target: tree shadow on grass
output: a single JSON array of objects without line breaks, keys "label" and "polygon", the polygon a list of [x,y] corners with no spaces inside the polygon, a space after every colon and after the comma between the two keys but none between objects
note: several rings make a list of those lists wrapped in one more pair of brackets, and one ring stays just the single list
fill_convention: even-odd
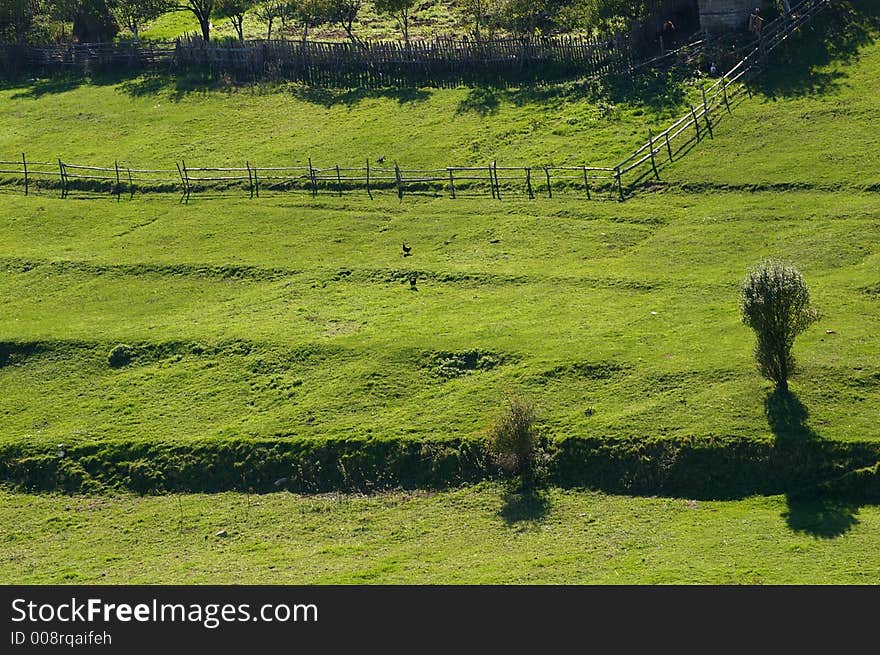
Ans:
[{"label": "tree shadow on grass", "polygon": [[362,88],[345,90],[296,84],[292,84],[285,90],[297,99],[328,108],[338,105],[353,106],[364,100],[371,99],[388,99],[395,100],[401,105],[427,101],[433,93],[428,89],[422,88],[382,88],[378,89]]},{"label": "tree shadow on grass", "polygon": [[[786,495],[787,511],[782,514],[790,530],[825,539],[831,539],[843,535],[860,522],[856,517],[860,505],[835,498],[819,498],[800,492],[791,491]],[[799,442],[821,439],[820,435],[808,425],[809,411],[793,391],[777,389],[766,396],[765,403],[765,410],[769,425],[777,440],[795,444]]]},{"label": "tree shadow on grass", "polygon": [[817,15],[814,21],[772,54],[770,66],[766,72],[755,79],[753,89],[772,99],[780,97],[796,97],[826,93],[835,89],[846,76],[844,72],[820,70],[833,62],[848,62],[858,57],[860,50],[874,41],[880,28],[880,4],[873,0],[855,0],[851,3],[841,3]]},{"label": "tree shadow on grass", "polygon": [[506,485],[503,499],[504,503],[499,513],[509,527],[519,524],[536,523],[542,521],[548,514],[551,507],[546,492],[531,483],[524,483],[517,480]]},{"label": "tree shadow on grass", "polygon": [[810,412],[793,391],[777,389],[765,397],[765,413],[771,430],[778,440],[805,440],[818,439],[821,437],[806,423]]},{"label": "tree shadow on grass", "polygon": [[456,111],[456,115],[472,112],[484,117],[497,112],[500,105],[499,95],[492,89],[483,87],[478,87],[471,90],[466,97],[460,103]]},{"label": "tree shadow on grass", "polygon": [[823,539],[832,539],[843,535],[860,523],[856,516],[859,510],[858,504],[835,499],[809,500],[790,495],[786,497],[788,508],[783,514],[789,529]]}]

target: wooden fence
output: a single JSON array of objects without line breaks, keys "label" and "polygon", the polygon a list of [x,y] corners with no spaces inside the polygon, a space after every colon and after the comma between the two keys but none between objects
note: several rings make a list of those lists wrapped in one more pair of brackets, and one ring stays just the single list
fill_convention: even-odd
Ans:
[{"label": "wooden fence", "polygon": [[523,194],[532,199],[541,194],[553,198],[554,191],[576,190],[590,199],[596,193],[607,192],[616,182],[613,169],[589,166],[500,166],[494,161],[482,166],[454,166],[432,169],[403,169],[395,163],[391,166],[374,166],[367,158],[363,167],[317,167],[309,160],[307,166],[258,166],[248,161],[243,167],[191,167],[184,161],[175,164],[175,168],[142,169],[115,162],[110,166],[77,165],[60,159],[56,162],[32,161],[23,153],[20,160],[0,161],[0,180],[4,185],[22,185],[25,194],[48,190],[58,190],[64,199],[73,191],[112,193],[117,199],[132,198],[135,193],[179,192],[185,202],[195,193],[241,191],[253,198],[272,191],[302,191],[314,196],[325,193],[340,195],[348,191],[362,190],[372,199],[375,193],[391,191],[401,198],[408,193],[447,193],[453,198],[462,195],[485,194],[500,200],[506,194]]},{"label": "wooden fence", "polygon": [[32,46],[0,45],[0,72],[10,76],[24,72],[47,73],[61,71],[88,73],[123,70],[197,71],[212,74],[226,74],[245,80],[287,80],[334,87],[434,86],[476,81],[506,84],[547,81],[627,72],[633,62],[632,45],[628,34],[617,33],[594,37],[562,36],[511,39],[497,38],[479,41],[443,39],[421,42],[366,41],[361,43],[284,40],[213,41],[206,45],[199,36],[187,36],[170,43],[135,43],[71,44]]},{"label": "wooden fence", "polygon": [[751,96],[751,90],[748,84],[750,77],[760,72],[767,54],[780,45],[811,21],[812,17],[827,7],[831,0],[804,0],[792,8],[789,14],[781,16],[765,26],[759,38],[743,50],[746,54],[739,63],[724,74],[708,88],[703,89],[701,101],[666,129],[656,134],[649,130],[647,141],[632,154],[613,167],[620,198],[624,197],[622,178],[629,175],[632,184],[651,177],[660,180],[659,171],[665,163],[672,162],[678,154],[707,137],[713,140],[715,127],[731,110],[736,100],[745,95]]},{"label": "wooden fence", "polygon": [[666,129],[656,134],[649,130],[647,141],[632,154],[613,167],[581,166],[500,166],[494,161],[482,166],[453,166],[424,169],[403,169],[397,164],[375,167],[367,158],[363,167],[317,167],[309,158],[307,166],[259,166],[249,161],[242,167],[190,167],[184,161],[164,169],[141,169],[117,162],[103,167],[63,162],[29,161],[24,153],[18,160],[0,161],[0,184],[23,186],[26,196],[32,190],[59,189],[62,197],[67,197],[71,190],[111,192],[120,200],[124,196],[133,197],[136,192],[179,192],[186,202],[193,193],[243,191],[253,198],[268,191],[302,191],[316,196],[320,193],[342,194],[347,191],[364,190],[372,199],[374,193],[391,191],[401,198],[408,193],[447,193],[453,198],[465,194],[488,194],[499,200],[509,194],[553,196],[554,192],[573,190],[587,198],[613,196],[622,200],[625,196],[624,177],[631,184],[652,177],[659,179],[662,166],[707,137],[712,139],[717,126],[743,96],[751,96],[749,77],[759,71],[768,52],[782,44],[829,4],[829,0],[803,0],[791,13],[767,25],[761,38],[752,45],[743,59],[702,92],[701,101]]}]

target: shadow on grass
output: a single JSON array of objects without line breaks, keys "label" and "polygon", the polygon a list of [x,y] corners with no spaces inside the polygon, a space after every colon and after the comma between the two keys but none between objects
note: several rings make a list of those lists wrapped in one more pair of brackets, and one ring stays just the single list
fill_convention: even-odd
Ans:
[{"label": "shadow on grass", "polygon": [[776,437],[781,440],[797,440],[820,439],[820,435],[806,424],[809,417],[809,411],[793,391],[777,389],[764,398],[765,412],[771,430]]},{"label": "shadow on grass", "polygon": [[550,511],[550,503],[545,491],[530,483],[525,483],[518,480],[509,482],[506,486],[504,494],[504,503],[499,513],[508,526],[526,523],[534,523],[542,521]]},{"label": "shadow on grass", "polygon": [[813,500],[798,499],[789,495],[786,499],[788,504],[788,509],[783,515],[789,528],[793,531],[807,534],[818,538],[829,539],[840,537],[860,523],[856,517],[860,507],[856,504],[835,499]]},{"label": "shadow on grass", "polygon": [[[831,498],[814,498],[798,492],[790,492],[786,495],[787,511],[782,514],[790,530],[825,539],[831,539],[843,535],[859,522],[856,517],[859,505],[848,501]],[[765,411],[771,430],[778,440],[785,440],[792,443],[821,439],[821,436],[808,425],[809,411],[793,391],[777,389],[765,397]]]},{"label": "shadow on grass", "polygon": [[874,42],[880,29],[880,4],[873,0],[855,0],[851,2],[840,2],[815,17],[812,23],[788,41],[772,55],[769,69],[755,80],[754,89],[771,99],[821,94],[834,90],[846,76],[844,72],[819,70],[836,61],[846,63],[856,58],[862,48]]}]

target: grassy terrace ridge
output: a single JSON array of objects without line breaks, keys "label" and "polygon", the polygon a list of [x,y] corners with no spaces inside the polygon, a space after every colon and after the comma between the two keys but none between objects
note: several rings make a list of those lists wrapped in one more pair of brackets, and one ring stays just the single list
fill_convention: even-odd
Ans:
[{"label": "grassy terrace ridge", "polygon": [[[366,496],[327,495],[319,496],[222,494],[139,497],[124,495],[76,496],[0,494],[0,533],[4,546],[0,561],[0,580],[8,584],[242,584],[496,584],[500,583],[557,584],[876,584],[880,577],[880,551],[876,547],[880,508],[842,503],[794,503],[782,496],[748,498],[734,503],[613,496],[587,492],[552,490],[524,497],[492,483],[438,493],[397,493]],[[226,529],[227,538],[213,536]]]},{"label": "grassy terrace ridge", "polygon": [[[298,488],[348,486],[346,479],[382,486],[381,477],[430,485],[473,479],[480,456],[462,445],[481,437],[506,389],[521,388],[537,399],[544,432],[552,438],[669,440],[672,462],[681,444],[719,444],[758,466],[746,481],[717,471],[719,495],[777,489],[877,462],[880,373],[877,363],[878,208],[874,194],[756,193],[744,199],[731,195],[657,194],[626,202],[409,200],[337,198],[198,199],[185,206],[167,197],[127,202],[5,195],[0,283],[7,307],[1,320],[4,478],[40,488],[80,488],[84,473],[139,490],[185,487],[186,471],[200,473],[195,488],[261,487],[294,471]],[[802,371],[792,383],[797,402],[780,406],[752,366],[752,334],[739,322],[737,286],[749,264],[783,250],[803,269],[824,319],[797,342]],[[711,489],[711,483],[673,473],[670,483],[637,473],[632,489]],[[804,442],[801,461],[789,450],[781,473],[762,441]],[[632,471],[634,453],[624,449],[607,457],[624,463],[593,473],[616,489],[615,471]],[[572,482],[584,480],[571,466],[581,448],[574,443],[560,460],[560,475]],[[114,369],[107,355],[120,342],[135,348],[132,363]],[[297,452],[323,463],[325,474],[304,471]],[[351,462],[341,478],[334,459],[342,453]],[[589,440],[584,467],[603,446]],[[58,442],[74,454],[58,467]],[[834,442],[852,442],[855,450],[826,450]],[[15,465],[18,453],[46,454]],[[417,292],[406,281],[413,270],[420,276]],[[402,257],[400,242],[413,244],[413,256]],[[246,457],[248,438],[261,454]],[[372,438],[393,443],[363,448]],[[389,457],[385,474],[376,458]]]},{"label": "grassy terrace ridge", "polygon": [[[618,436],[773,435],[765,414],[766,384],[752,368],[750,331],[739,323],[737,286],[747,267],[762,256],[786,252],[804,271],[824,319],[799,340],[796,351],[804,367],[793,386],[809,413],[810,428],[828,440],[875,440],[880,382],[877,303],[880,219],[874,195],[755,194],[731,208],[731,196],[651,196],[624,203],[478,201],[325,199],[200,200],[185,206],[169,199],[132,202],[4,196],[0,284],[7,308],[0,320],[3,339],[4,442],[62,443],[122,439],[185,441],[199,437],[478,436],[504,388],[522,387],[538,398],[549,433]],[[107,354],[120,342],[140,349],[130,366],[111,368]],[[409,272],[420,274],[419,291],[409,290]],[[402,258],[401,241],[413,244],[413,256]]]}]

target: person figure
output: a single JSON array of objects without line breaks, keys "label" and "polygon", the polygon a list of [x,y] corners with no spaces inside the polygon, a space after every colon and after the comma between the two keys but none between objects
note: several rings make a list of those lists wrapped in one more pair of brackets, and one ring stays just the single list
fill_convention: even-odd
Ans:
[{"label": "person figure", "polygon": [[718,72],[717,66],[715,62],[712,62],[710,68],[710,73],[713,77],[717,76]]},{"label": "person figure", "polygon": [[764,22],[762,17],[760,15],[760,9],[756,7],[749,20],[749,30],[754,33],[757,37],[761,36],[762,27]]}]

